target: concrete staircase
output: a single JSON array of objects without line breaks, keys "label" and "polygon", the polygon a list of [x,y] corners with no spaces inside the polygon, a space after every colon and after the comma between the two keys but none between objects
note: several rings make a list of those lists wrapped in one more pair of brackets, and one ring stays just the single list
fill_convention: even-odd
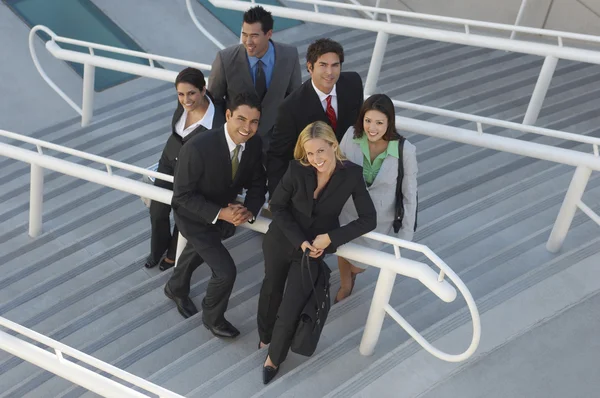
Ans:
[{"label": "concrete staircase", "polygon": [[[243,334],[233,342],[216,339],[201,325],[200,314],[184,321],[161,290],[171,273],[142,267],[149,247],[149,223],[147,210],[135,196],[55,173],[45,173],[44,233],[34,240],[27,236],[29,175],[27,164],[5,159],[0,161],[0,252],[5,260],[0,266],[0,315],[188,397],[335,397],[368,396],[379,379],[421,350],[395,322],[386,321],[374,356],[362,358],[357,351],[377,276],[377,269],[370,269],[358,278],[353,296],[332,308],[318,351],[311,359],[291,354],[272,384],[264,388],[260,374],[266,351],[257,349],[256,310],[263,269],[260,234],[241,228],[226,244],[238,266],[238,277],[226,316]],[[415,240],[427,245],[458,273],[474,296],[483,315],[521,292],[591,257],[599,258],[598,227],[584,215],[578,213],[560,256],[547,253],[544,246],[574,170],[565,166],[423,136],[407,136],[418,147],[420,204],[419,227]],[[521,121],[543,60],[536,57],[400,37],[391,37],[378,90],[402,100],[515,121]],[[171,84],[161,85],[97,111],[92,126],[80,128],[76,119],[29,134],[34,137],[144,167],[157,161],[168,135],[175,97]],[[599,137],[600,114],[595,103],[600,91],[600,67],[560,61],[537,125]],[[416,281],[399,277],[390,303],[432,341],[470,322],[463,299],[445,305]],[[0,397],[94,397],[86,390],[0,351]],[[329,35],[343,44],[347,54],[344,70],[357,70],[365,80],[376,35],[348,29],[333,29]],[[489,127],[484,131],[589,152],[590,148],[555,139]],[[197,304],[201,300],[211,273],[203,266],[194,274],[191,297]],[[599,211],[600,179],[593,174],[583,200]],[[468,123],[404,110],[398,114],[473,129]],[[339,282],[335,257],[329,257],[334,293]],[[294,42],[303,57],[311,37]],[[422,257],[406,251],[403,256],[424,261]],[[58,155],[81,164],[90,163]],[[460,347],[447,347],[456,353]]]}]

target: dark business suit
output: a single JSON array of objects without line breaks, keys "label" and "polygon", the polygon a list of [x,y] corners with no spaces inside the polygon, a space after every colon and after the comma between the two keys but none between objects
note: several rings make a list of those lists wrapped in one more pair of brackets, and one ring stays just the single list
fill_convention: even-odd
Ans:
[{"label": "dark business suit", "polygon": [[[257,134],[262,138],[264,151],[268,147],[272,129],[277,115],[277,109],[282,100],[301,85],[301,73],[298,52],[295,46],[293,46],[272,41],[275,52],[275,61],[269,87],[261,103],[262,109],[259,127]],[[256,92],[254,85],[246,50],[242,44],[238,44],[219,51],[213,62],[208,83],[208,88],[217,101],[225,101],[235,97],[238,93],[249,92]]]},{"label": "dark business suit", "polygon": [[204,259],[212,271],[212,277],[209,283],[202,303],[203,311],[203,319],[207,325],[218,325],[224,321],[224,315],[236,276],[236,268],[233,260],[221,240],[233,235],[235,230],[233,224],[220,220],[212,224],[221,209],[233,202],[243,187],[247,189],[244,205],[256,216],[265,200],[266,186],[265,175],[262,163],[262,146],[260,137],[255,136],[248,141],[242,154],[236,176],[232,181],[232,171],[230,153],[225,136],[224,125],[215,129],[196,135],[182,147],[176,169],[172,204],[177,226],[188,242],[168,283],[170,289],[174,296],[185,297],[189,295],[191,275]]},{"label": "dark business suit", "polygon": [[[165,251],[167,252],[166,257],[174,261],[176,253],[178,231],[177,226],[174,227],[172,235],[169,216],[171,209],[170,205],[155,201],[151,201],[150,208],[151,230],[151,254],[147,261],[151,265],[156,265],[160,260]],[[170,175],[174,175],[175,166],[179,152],[183,144],[187,142],[195,135],[207,130],[204,126],[200,125],[184,138],[176,133],[175,127],[185,111],[178,100],[176,109],[173,116],[171,125],[172,127],[171,132],[158,163],[158,172]],[[221,126],[225,123],[224,111],[221,105],[217,104],[213,102],[215,107],[215,111],[212,123],[213,128]],[[171,190],[173,189],[173,184],[164,180],[156,179],[154,185]]]},{"label": "dark business suit", "polygon": [[[298,136],[307,125],[316,121],[323,121],[330,124],[329,120],[310,79],[308,79],[281,103],[267,155],[267,173],[270,197],[272,195],[276,187],[286,170],[289,161],[293,159],[293,152]],[[363,89],[361,77],[355,72],[342,72],[336,84],[336,94],[338,103],[336,137],[340,142],[347,129],[356,122],[363,102]]]},{"label": "dark business suit", "polygon": [[[300,259],[302,255],[300,247],[304,241],[312,242],[317,235],[328,233],[332,243],[325,249],[325,253],[334,253],[338,247],[376,228],[376,212],[362,175],[362,168],[350,162],[338,164],[328,183],[322,190],[316,200],[312,198],[317,185],[316,170],[310,166],[303,166],[297,161],[291,161],[270,202],[273,219],[263,241],[265,276],[259,297],[258,320],[259,337],[263,343],[270,343],[269,355],[274,364],[278,365],[285,360],[300,314],[311,291],[311,284],[303,281],[302,273],[298,260],[292,263],[292,259]],[[340,228],[338,217],[345,203],[351,195],[353,199],[358,213],[359,218]],[[314,278],[319,274],[316,262],[311,261],[311,272]]]}]

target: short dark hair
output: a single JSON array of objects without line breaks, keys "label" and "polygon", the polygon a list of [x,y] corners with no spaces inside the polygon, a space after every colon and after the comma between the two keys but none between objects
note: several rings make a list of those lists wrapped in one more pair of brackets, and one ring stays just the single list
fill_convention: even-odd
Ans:
[{"label": "short dark hair", "polygon": [[199,70],[191,67],[187,67],[180,72],[177,76],[175,82],[175,88],[180,83],[186,83],[190,84],[194,86],[201,91],[206,85],[205,77],[203,73]]},{"label": "short dark hair", "polygon": [[395,123],[395,108],[391,99],[386,94],[374,94],[365,100],[360,110],[358,118],[354,126],[354,138],[361,138],[364,133],[363,123],[366,112],[372,110],[376,110],[382,113],[387,117],[388,123],[387,131],[385,133],[382,138],[387,141],[399,140],[401,137],[396,128]]},{"label": "short dark hair", "polygon": [[244,13],[243,18],[243,22],[249,24],[260,23],[263,33],[268,33],[268,31],[272,30],[274,25],[274,21],[271,13],[266,10],[260,6],[256,6],[249,9]]},{"label": "short dark hair", "polygon": [[341,65],[344,61],[344,52],[343,48],[341,44],[335,41],[328,38],[322,38],[317,40],[310,44],[307,50],[306,55],[306,60],[308,64],[314,65],[319,57],[327,53],[335,53],[338,55]]},{"label": "short dark hair", "polygon": [[259,98],[255,93],[249,92],[243,92],[236,95],[232,98],[228,100],[227,109],[232,113],[239,107],[245,105],[256,109],[260,112],[262,112],[261,102]]}]

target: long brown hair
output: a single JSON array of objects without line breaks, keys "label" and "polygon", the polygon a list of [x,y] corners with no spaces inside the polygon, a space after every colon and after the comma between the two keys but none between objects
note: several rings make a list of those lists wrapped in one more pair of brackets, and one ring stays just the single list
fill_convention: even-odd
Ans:
[{"label": "long brown hair", "polygon": [[346,160],[340,149],[340,147],[336,137],[331,127],[326,123],[322,121],[318,121],[312,123],[305,127],[298,137],[294,151],[294,158],[299,161],[302,165],[307,166],[311,165],[308,161],[306,151],[304,147],[305,143],[311,139],[319,138],[327,142],[331,146],[336,146],[335,153],[336,160],[339,162]]},{"label": "long brown hair", "polygon": [[388,126],[386,131],[382,138],[386,141],[400,140],[401,136],[397,131],[395,124],[395,109],[392,101],[386,94],[374,94],[365,100],[362,106],[357,120],[354,126],[354,138],[362,138],[364,131],[364,118],[367,111],[374,110],[383,113],[387,118],[388,122]]}]

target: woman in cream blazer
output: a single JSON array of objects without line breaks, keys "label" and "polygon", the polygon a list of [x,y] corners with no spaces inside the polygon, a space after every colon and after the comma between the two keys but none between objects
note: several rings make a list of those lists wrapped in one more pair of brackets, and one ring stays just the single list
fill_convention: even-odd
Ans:
[{"label": "woman in cream blazer", "polygon": [[[368,98],[363,104],[356,124],[348,129],[341,142],[340,149],[349,160],[363,167],[363,175],[370,195],[377,211],[377,226],[375,232],[393,236],[393,223],[395,219],[396,197],[396,186],[398,174],[398,160],[403,161],[402,200],[404,211],[401,228],[395,236],[407,240],[413,240],[417,206],[417,175],[418,171],[415,146],[404,139],[402,156],[399,156],[399,144],[402,137],[396,132],[394,107],[390,98],[382,94],[377,94]],[[354,286],[356,275],[363,272],[367,265],[358,262],[350,263],[346,258],[338,257],[338,264],[340,272],[341,285],[334,302],[342,300],[350,295]],[[339,217],[340,224],[343,225],[357,218],[357,212],[351,199],[345,205]],[[353,241],[355,243],[379,250],[386,244],[362,237]]]}]

